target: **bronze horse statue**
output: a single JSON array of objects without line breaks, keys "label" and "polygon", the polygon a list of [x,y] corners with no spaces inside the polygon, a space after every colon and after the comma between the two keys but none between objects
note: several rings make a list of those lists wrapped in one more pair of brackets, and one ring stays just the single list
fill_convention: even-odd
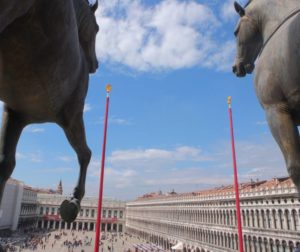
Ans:
[{"label": "bronze horse statue", "polygon": [[265,111],[267,122],[274,138],[277,142],[282,152],[285,159],[287,169],[289,174],[300,193],[300,140],[297,126],[300,126],[300,55],[299,51],[300,39],[300,4],[299,0],[251,0],[243,7],[235,1],[234,5],[236,10],[240,17],[235,33],[237,44],[237,53],[234,66],[233,71],[239,78],[251,73],[254,69],[254,63],[256,63],[254,81],[256,93],[260,103]]},{"label": "bronze horse statue", "polygon": [[77,155],[80,168],[79,178],[71,199],[63,202],[60,208],[60,214],[66,222],[74,221],[80,209],[80,204],[85,192],[85,184],[87,168],[91,157],[91,152],[87,145],[86,140],[83,118],[84,103],[88,88],[89,74],[95,72],[98,66],[95,50],[95,39],[99,28],[94,14],[98,6],[98,1],[91,7],[87,0],[0,0],[0,100],[4,102],[3,116],[0,140],[0,203],[2,198],[5,184],[12,173],[16,164],[15,157],[17,144],[22,131],[25,126],[32,123],[52,122],[58,124],[64,131],[67,138]]}]

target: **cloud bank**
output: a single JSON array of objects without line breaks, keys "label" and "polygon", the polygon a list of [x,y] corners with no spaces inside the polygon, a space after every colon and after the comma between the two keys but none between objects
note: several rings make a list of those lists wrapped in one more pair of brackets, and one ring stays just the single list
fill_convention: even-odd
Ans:
[{"label": "cloud bank", "polygon": [[[201,4],[194,0],[190,1],[169,0],[161,1],[153,5],[147,5],[140,0],[103,0],[97,13],[97,19],[100,26],[100,31],[98,35],[96,47],[98,56],[101,62],[115,65],[119,64],[134,70],[141,71],[159,71],[174,70],[195,67],[213,68],[219,70],[230,70],[230,66],[232,62],[234,49],[233,42],[230,40],[215,39],[222,29],[222,21],[208,5]],[[231,14],[228,5],[220,6],[222,9],[222,17],[227,19]]]},{"label": "cloud bank", "polygon": [[[233,183],[233,173],[230,142],[219,142],[211,149],[204,150],[198,147],[188,146],[183,146],[165,149],[133,149],[113,151],[107,158],[107,166],[105,169],[105,194],[126,199],[132,199],[144,193],[161,190],[165,192],[174,189],[178,192],[186,192],[199,190]],[[252,141],[237,141],[236,145],[238,170],[240,182],[244,182],[257,179],[261,180],[268,179],[275,177],[287,176],[286,170],[282,155],[277,146],[271,139],[260,139]],[[93,160],[89,168],[88,177],[88,186],[87,191],[92,194],[96,193],[99,178],[100,164],[99,160]]]}]

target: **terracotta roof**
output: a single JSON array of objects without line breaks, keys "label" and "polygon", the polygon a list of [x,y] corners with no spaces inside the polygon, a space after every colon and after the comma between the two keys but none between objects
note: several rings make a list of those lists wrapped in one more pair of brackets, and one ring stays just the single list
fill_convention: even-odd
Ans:
[{"label": "terracotta roof", "polygon": [[[274,178],[270,180],[256,181],[252,181],[244,183],[239,183],[239,188],[241,192],[245,192],[255,190],[259,190],[257,191],[264,190],[279,187],[294,187],[294,183],[292,182],[291,178],[287,177],[284,177],[280,178]],[[151,198],[163,198],[177,196],[182,196],[211,195],[215,195],[227,193],[233,193],[234,191],[234,186],[232,185],[225,185],[227,186],[223,186],[199,191],[182,193],[174,194],[164,194],[154,193],[156,192],[149,193],[139,197],[138,198],[137,200],[139,200]]]}]

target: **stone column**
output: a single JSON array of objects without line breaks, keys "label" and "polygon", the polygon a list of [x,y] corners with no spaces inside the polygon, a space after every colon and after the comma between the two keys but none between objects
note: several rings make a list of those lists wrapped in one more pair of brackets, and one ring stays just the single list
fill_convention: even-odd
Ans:
[{"label": "stone column", "polygon": [[262,243],[262,252],[268,252],[267,245],[263,240]]},{"label": "stone column", "polygon": [[277,217],[277,212],[276,210],[274,214],[273,212],[274,211],[270,212],[271,216],[271,225],[274,230],[276,225],[277,228],[278,224]]}]

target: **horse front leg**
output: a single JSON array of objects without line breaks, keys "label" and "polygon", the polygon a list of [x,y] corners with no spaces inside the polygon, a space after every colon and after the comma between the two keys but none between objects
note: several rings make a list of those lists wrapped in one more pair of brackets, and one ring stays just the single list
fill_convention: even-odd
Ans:
[{"label": "horse front leg", "polygon": [[286,164],[287,169],[290,176],[297,188],[299,195],[300,193],[300,146],[299,133],[296,125],[291,115],[287,104],[282,103],[280,104],[273,105],[265,108],[268,123],[271,130],[272,134],[279,146],[284,156]]},{"label": "horse front leg", "polygon": [[2,199],[5,185],[7,181],[10,177],[15,167],[15,157],[17,144],[22,131],[25,126],[24,122],[18,114],[9,108],[4,104],[2,119],[2,123],[0,139],[0,205]]},{"label": "horse front leg", "polygon": [[87,168],[91,158],[91,152],[88,146],[87,147],[84,125],[83,120],[82,113],[79,113],[67,126],[63,126],[63,128],[68,140],[75,151],[77,155],[80,167],[80,171],[78,181],[73,193],[73,198],[70,200],[66,200],[61,204],[60,211],[61,217],[68,223],[72,222],[75,220],[80,209],[80,203],[85,193],[85,185]]}]

